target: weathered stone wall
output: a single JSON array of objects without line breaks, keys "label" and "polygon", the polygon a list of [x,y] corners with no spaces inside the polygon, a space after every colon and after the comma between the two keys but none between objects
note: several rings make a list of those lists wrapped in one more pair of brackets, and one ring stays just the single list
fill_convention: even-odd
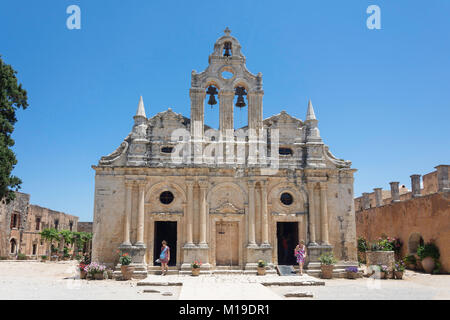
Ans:
[{"label": "weathered stone wall", "polygon": [[78,222],[77,227],[77,231],[79,232],[83,232],[92,233],[93,229],[93,222]]},{"label": "weathered stone wall", "polygon": [[372,208],[356,213],[356,227],[357,237],[362,236],[370,241],[374,241],[383,234],[394,237],[400,238],[403,243],[401,253],[403,257],[409,253],[408,242],[411,235],[415,233],[419,233],[425,242],[435,239],[440,251],[442,267],[445,272],[450,272],[450,192],[444,192],[427,195],[417,198]]},{"label": "weathered stone wall", "polygon": [[[36,257],[40,255],[49,254],[46,243],[42,241],[39,233],[45,228],[53,228],[55,220],[59,220],[58,230],[69,230],[71,221],[73,231],[77,230],[78,217],[35,205],[29,204],[30,199],[30,195],[24,193],[16,192],[16,199],[8,204],[0,203],[0,256],[14,256],[19,252],[27,255]],[[11,228],[11,215],[19,214],[19,223],[16,228]],[[10,250],[10,243],[11,239],[15,239],[17,244],[17,251],[11,255]],[[36,221],[37,217],[41,220],[38,227]],[[35,246],[35,253],[33,256],[33,246]]]}]

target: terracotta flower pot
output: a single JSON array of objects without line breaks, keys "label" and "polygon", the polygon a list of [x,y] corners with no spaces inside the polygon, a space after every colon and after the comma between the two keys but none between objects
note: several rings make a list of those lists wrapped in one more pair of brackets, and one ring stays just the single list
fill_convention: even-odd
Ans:
[{"label": "terracotta flower pot", "polygon": [[266,274],[266,270],[265,267],[257,267],[257,274],[262,276]]},{"label": "terracotta flower pot", "polygon": [[347,272],[347,278],[350,279],[356,279],[357,277],[357,273],[355,272]]},{"label": "terracotta flower pot", "polygon": [[104,279],[103,272],[99,273],[95,273],[93,278],[96,280],[102,280]]},{"label": "terracotta flower pot", "polygon": [[382,271],[380,271],[380,279],[386,279],[386,272]]},{"label": "terracotta flower pot", "polygon": [[334,265],[321,265],[321,277],[324,279],[332,279],[332,276]]},{"label": "terracotta flower pot", "polygon": [[87,272],[83,270],[80,270],[80,279],[86,279],[87,275]]},{"label": "terracotta flower pot", "polygon": [[402,279],[403,277],[403,271],[395,271],[394,274],[396,279]]},{"label": "terracotta flower pot", "polygon": [[134,266],[126,265],[121,265],[122,280],[131,280],[132,278],[133,273],[135,269],[135,267]]},{"label": "terracotta flower pot", "polygon": [[200,272],[200,268],[192,268],[192,276],[199,276]]},{"label": "terracotta flower pot", "polygon": [[422,262],[422,266],[424,270],[426,273],[430,273],[434,270],[435,266],[435,264],[434,259],[430,257],[426,257],[420,262]]}]

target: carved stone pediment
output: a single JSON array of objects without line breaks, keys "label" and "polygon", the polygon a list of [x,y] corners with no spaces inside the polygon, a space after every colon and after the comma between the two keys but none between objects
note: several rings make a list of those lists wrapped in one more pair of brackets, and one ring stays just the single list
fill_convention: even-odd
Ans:
[{"label": "carved stone pediment", "polygon": [[230,202],[228,201],[224,202],[222,202],[219,207],[216,208],[212,210],[211,209],[211,213],[222,214],[243,214],[244,212],[244,210],[238,208]]}]

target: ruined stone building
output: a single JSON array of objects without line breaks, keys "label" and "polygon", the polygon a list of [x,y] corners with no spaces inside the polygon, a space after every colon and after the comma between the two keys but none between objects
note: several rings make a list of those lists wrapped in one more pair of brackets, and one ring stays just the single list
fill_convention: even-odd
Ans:
[{"label": "ruined stone building", "polygon": [[[305,121],[283,112],[263,120],[263,90],[262,73],[254,74],[247,70],[240,43],[228,30],[216,41],[205,71],[191,73],[190,104],[190,119],[170,109],[147,118],[142,97],[139,102],[132,130],[116,150],[95,164],[95,184],[93,260],[111,265],[118,263],[117,248],[130,252],[138,271],[143,275],[157,268],[155,262],[159,255],[163,238],[171,249],[170,265],[181,272],[189,272],[191,261],[201,260],[203,273],[227,268],[254,272],[258,259],[264,259],[272,267],[277,264],[295,264],[293,249],[300,239],[306,241],[310,255],[310,270],[318,267],[317,258],[322,251],[332,250],[338,259],[350,265],[356,263],[356,237],[353,194],[353,170],[350,162],[334,157],[322,140],[312,103],[308,103]],[[215,129],[204,124],[205,104],[220,110],[219,128]],[[234,128],[234,115],[238,107],[248,111],[248,124],[241,128]]]},{"label": "ruined stone building", "polygon": [[422,176],[422,184],[420,174],[411,174],[411,192],[404,186],[400,187],[398,181],[390,182],[391,190],[384,190],[376,187],[372,193],[364,193],[361,197],[355,198],[356,216],[356,228],[358,237],[363,237],[371,242],[383,235],[400,238],[403,244],[400,255],[416,254],[418,246],[433,239],[440,250],[442,267],[442,271],[450,273],[450,169],[450,165],[438,165],[436,170]]},{"label": "ruined stone building", "polygon": [[0,256],[13,258],[19,253],[24,254],[31,258],[36,258],[42,255],[49,255],[48,246],[41,238],[39,233],[46,228],[54,228],[58,230],[66,230],[77,231],[78,217],[38,206],[30,203],[30,195],[15,191],[16,199],[7,204],[3,200],[0,204]]}]

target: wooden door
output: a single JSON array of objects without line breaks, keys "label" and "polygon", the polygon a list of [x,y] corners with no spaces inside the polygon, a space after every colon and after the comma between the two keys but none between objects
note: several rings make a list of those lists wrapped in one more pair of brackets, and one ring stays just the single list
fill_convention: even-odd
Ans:
[{"label": "wooden door", "polygon": [[239,264],[239,237],[238,222],[216,222],[216,265],[221,266],[233,266]]}]

